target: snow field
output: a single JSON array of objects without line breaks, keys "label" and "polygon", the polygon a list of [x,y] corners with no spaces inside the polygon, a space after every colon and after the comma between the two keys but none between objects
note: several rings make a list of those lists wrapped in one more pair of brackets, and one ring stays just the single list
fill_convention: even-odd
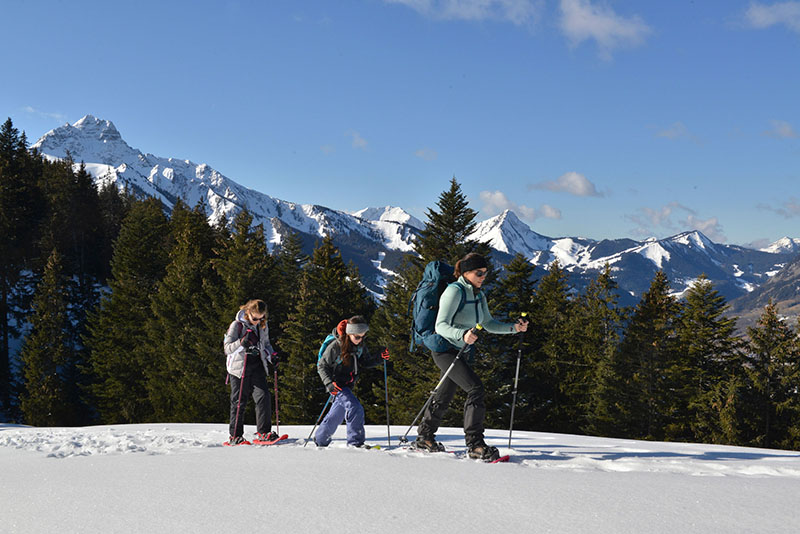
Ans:
[{"label": "snow field", "polygon": [[[499,532],[654,533],[714,532],[797,532],[800,522],[795,506],[800,493],[800,452],[689,444],[649,442],[514,431],[513,449],[508,449],[508,431],[487,431],[487,441],[513,456],[509,464],[489,465],[444,454],[432,455],[395,448],[406,427],[392,427],[392,447],[386,447],[386,426],[367,427],[368,443],[381,445],[381,451],[346,448],[342,427],[329,448],[301,447],[311,426],[281,426],[296,442],[270,447],[222,447],[227,435],[226,424],[155,424],[73,428],[37,428],[0,426],[0,504],[0,532],[207,532],[279,529],[283,532]],[[462,430],[445,427],[438,436],[450,450],[464,450]],[[254,427],[247,426],[246,435],[253,435]]]}]

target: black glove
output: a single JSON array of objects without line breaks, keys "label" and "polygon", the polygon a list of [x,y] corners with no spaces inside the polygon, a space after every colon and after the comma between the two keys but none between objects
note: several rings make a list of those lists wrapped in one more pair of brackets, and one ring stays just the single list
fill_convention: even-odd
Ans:
[{"label": "black glove", "polygon": [[253,346],[258,344],[258,336],[254,330],[248,328],[245,334],[241,340],[241,344],[246,348]]},{"label": "black glove", "polygon": [[342,388],[335,383],[337,382],[332,382],[332,383],[328,385],[326,389],[330,394],[335,396],[336,395],[343,390],[342,389]]},{"label": "black glove", "polygon": [[279,362],[279,356],[277,351],[271,353],[271,362],[274,367],[278,367],[277,366]]}]

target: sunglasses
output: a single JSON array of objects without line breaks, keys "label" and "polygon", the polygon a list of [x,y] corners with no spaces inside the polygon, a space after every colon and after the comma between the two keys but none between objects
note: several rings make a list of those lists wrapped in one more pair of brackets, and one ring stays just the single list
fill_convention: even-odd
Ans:
[{"label": "sunglasses", "polygon": [[354,334],[350,334],[354,340],[362,340],[365,336],[367,334],[358,335]]},{"label": "sunglasses", "polygon": [[251,317],[249,318],[253,321],[259,322],[263,320],[264,320],[265,316],[263,315],[260,317],[249,316]]},{"label": "sunglasses", "polygon": [[479,271],[475,271],[476,276],[480,277],[482,278],[487,276],[488,272],[487,270],[477,270]]}]

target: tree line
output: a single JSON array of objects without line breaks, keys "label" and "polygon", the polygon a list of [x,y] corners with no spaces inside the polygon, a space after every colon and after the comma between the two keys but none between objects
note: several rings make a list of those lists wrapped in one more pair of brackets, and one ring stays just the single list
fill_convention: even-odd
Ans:
[{"label": "tree line", "polygon": [[[385,424],[384,387],[389,387],[391,423],[401,425],[411,421],[438,380],[438,370],[421,347],[409,352],[410,318],[407,305],[428,261],[436,259],[452,263],[470,251],[490,255],[488,245],[469,240],[477,217],[454,177],[427,213],[428,223],[378,303],[361,284],[357,267],[344,261],[330,236],[320,239],[310,256],[304,254],[299,235],[291,234],[270,253],[261,227],[245,209],[232,220],[209,225],[204,204],[191,207],[178,200],[169,214],[156,198],[140,198],[112,184],[97,188],[86,170],[69,159],[53,162],[30,149],[9,118],[0,130],[0,310],[0,414],[5,420],[45,426],[155,422],[226,422],[228,395],[222,337],[241,304],[253,297],[267,301],[270,336],[279,353],[278,378],[281,423],[311,424],[327,398],[316,371],[316,354],[323,339],[340,320],[358,314],[368,317],[371,327],[366,344],[373,349],[390,348],[388,385],[380,368],[363,373],[356,392],[365,407],[368,424]],[[636,438],[800,449],[800,325],[786,325],[773,304],[766,306],[757,325],[738,335],[726,302],[705,277],[698,280],[681,301],[671,295],[667,277],[659,271],[635,307],[621,307],[612,268],[607,265],[582,292],[571,288],[566,271],[557,263],[536,267],[519,254],[504,266],[494,265],[484,286],[494,317],[511,322],[525,312],[532,322],[525,336],[482,336],[476,368],[487,389],[487,427],[508,427],[516,362],[521,362],[514,429]],[[460,427],[460,411],[453,409],[442,424]]]}]

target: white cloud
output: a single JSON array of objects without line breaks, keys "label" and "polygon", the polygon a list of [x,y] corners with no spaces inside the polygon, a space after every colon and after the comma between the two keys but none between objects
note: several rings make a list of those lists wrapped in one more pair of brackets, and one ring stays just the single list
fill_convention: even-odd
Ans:
[{"label": "white cloud", "polygon": [[546,190],[556,192],[565,192],[576,196],[580,196],[584,197],[588,196],[599,197],[604,196],[603,193],[598,192],[594,184],[583,175],[576,172],[567,172],[554,181],[545,181],[529,186],[530,189]]},{"label": "white cloud", "polygon": [[780,215],[787,219],[798,217],[800,217],[800,201],[795,197],[791,197],[779,207],[776,207],[759,203],[758,208],[765,211],[770,211]]},{"label": "white cloud", "polygon": [[780,2],[768,5],[757,2],[751,3],[745,14],[745,20],[748,25],[757,29],[765,29],[777,25],[784,25],[793,31],[800,32],[800,2],[794,1]]},{"label": "white cloud", "polygon": [[513,202],[501,191],[481,191],[479,197],[483,204],[481,211],[485,213],[489,216],[494,216],[499,214],[506,210],[510,210],[517,214],[522,219],[532,222],[541,217],[556,219],[561,219],[561,211],[548,205],[543,205],[539,210],[523,205],[517,204]]},{"label": "white cloud", "polygon": [[697,230],[701,232],[713,241],[726,243],[727,239],[717,217],[705,219],[700,218],[695,210],[677,202],[673,202],[656,209],[646,207],[640,208],[637,213],[624,216],[637,226],[632,230],[633,234],[642,237],[662,237],[686,231]]},{"label": "white cloud", "polygon": [[428,148],[423,148],[415,151],[415,156],[421,159],[428,161],[432,161],[437,159],[438,155],[436,151],[432,149]]},{"label": "white cloud", "polygon": [[620,47],[640,45],[653,30],[638,16],[623,17],[615,13],[611,8],[604,5],[593,5],[590,0],[560,0],[561,18],[560,27],[575,48],[585,40],[593,40],[597,43],[599,56],[605,60],[610,60],[612,51]]},{"label": "white cloud", "polygon": [[780,120],[771,120],[770,122],[772,127],[764,132],[764,135],[775,138],[784,139],[798,138],[800,136],[788,122]]},{"label": "white cloud", "polygon": [[562,215],[560,210],[547,204],[543,204],[540,208],[541,216],[546,218],[555,219],[561,219]]},{"label": "white cloud", "polygon": [[657,136],[672,139],[676,139],[681,137],[685,137],[689,136],[689,132],[686,126],[681,122],[676,122],[668,128],[657,132]]},{"label": "white cloud", "polygon": [[523,25],[536,22],[539,18],[543,7],[543,0],[383,0],[387,3],[401,4],[413,9],[424,16],[436,19],[449,20],[468,20],[472,21],[495,20],[510,22],[516,25]]},{"label": "white cloud", "polygon": [[663,138],[675,140],[680,139],[687,139],[697,144],[701,144],[699,139],[693,134],[690,131],[683,122],[677,121],[667,128],[657,131],[656,135]]},{"label": "white cloud", "polygon": [[352,140],[352,147],[357,149],[366,150],[368,143],[357,131],[350,130],[347,135],[351,136]]},{"label": "white cloud", "polygon": [[25,112],[36,115],[42,118],[54,120],[60,122],[67,122],[67,118],[65,114],[57,113],[46,112],[36,109],[31,106],[25,106],[23,109]]}]

